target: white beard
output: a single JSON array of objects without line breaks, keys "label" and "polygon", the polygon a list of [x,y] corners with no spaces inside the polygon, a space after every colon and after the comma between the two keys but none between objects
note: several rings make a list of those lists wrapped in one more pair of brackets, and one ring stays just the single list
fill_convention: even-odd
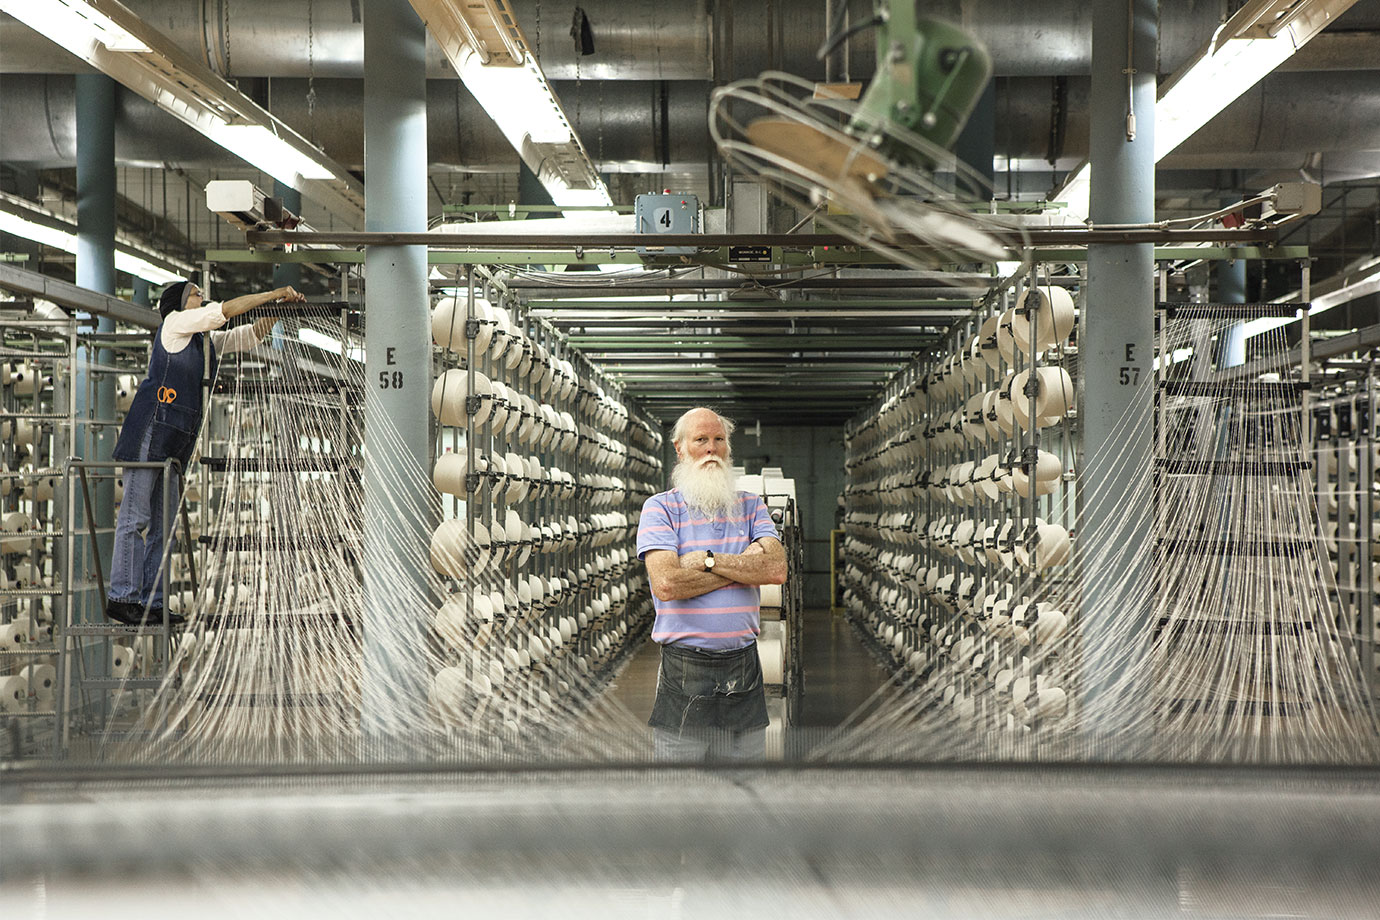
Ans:
[{"label": "white beard", "polygon": [[688,460],[678,462],[672,472],[672,485],[681,491],[690,506],[711,517],[735,511],[738,503],[738,494],[732,472],[724,461],[714,462],[718,458],[705,458],[697,464]]}]

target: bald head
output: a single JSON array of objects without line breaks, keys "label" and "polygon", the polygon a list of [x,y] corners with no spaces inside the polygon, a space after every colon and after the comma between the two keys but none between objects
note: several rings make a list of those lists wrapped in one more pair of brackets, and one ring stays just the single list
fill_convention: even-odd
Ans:
[{"label": "bald head", "polygon": [[677,420],[672,430],[671,439],[679,455],[682,451],[686,440],[692,429],[710,427],[716,424],[721,428],[725,447],[725,456],[728,456],[727,442],[736,427],[733,421],[722,416],[713,410],[706,407],[697,407],[686,412]]}]

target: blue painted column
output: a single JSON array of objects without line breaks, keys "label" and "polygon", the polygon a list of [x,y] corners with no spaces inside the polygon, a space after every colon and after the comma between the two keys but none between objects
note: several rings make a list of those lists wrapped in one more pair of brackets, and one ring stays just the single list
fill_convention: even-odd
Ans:
[{"label": "blue painted column", "polygon": [[[425,246],[373,245],[365,256],[366,384],[372,396],[366,404],[364,485],[364,729],[374,757],[406,758],[409,733],[424,726],[427,718],[426,628],[431,610],[416,601],[426,597],[429,538],[433,524],[429,502],[431,349],[427,251]],[[372,231],[425,232],[427,223],[427,159],[425,69],[426,29],[407,0],[365,0],[363,12],[366,229]]]},{"label": "blue painted column", "polygon": [[[1155,283],[1153,249],[1151,244],[1101,244],[1088,247],[1088,293],[1082,319],[1080,357],[1085,376],[1082,422],[1084,437],[1079,536],[1084,562],[1085,589],[1082,624],[1083,671],[1082,702],[1089,733],[1109,737],[1140,716],[1144,695],[1128,684],[1129,674],[1141,667],[1154,613],[1149,572],[1153,515],[1148,486],[1154,446],[1152,416]],[[1091,219],[1094,224],[1146,223],[1154,219],[1154,142],[1156,83],[1157,0],[1093,4],[1092,85],[1090,104]],[[1134,139],[1128,139],[1128,37],[1131,51]]]},{"label": "blue painted column", "polygon": [[[78,286],[104,294],[115,294],[116,175],[114,129],[115,105],[115,82],[105,74],[78,74],[75,78],[77,125],[77,195],[78,225],[75,279]],[[109,421],[114,419],[116,381],[111,373],[90,373],[92,363],[109,368],[115,359],[111,348],[78,348],[77,413],[81,420]],[[76,429],[76,441],[67,452],[92,460],[109,461],[118,430],[112,427],[81,425]],[[98,527],[114,527],[114,479],[99,475],[91,480],[94,513]],[[97,543],[104,562],[110,559],[114,533],[100,534]],[[91,592],[90,618],[100,619],[104,601]],[[101,316],[95,325],[98,333],[114,333],[115,321]],[[85,508],[79,499],[72,518],[79,528],[85,526]],[[108,565],[103,567],[108,578]]]},{"label": "blue painted column", "polygon": [[985,200],[991,198],[991,186],[995,177],[994,167],[996,122],[995,81],[989,81],[987,86],[976,102],[966,124],[955,143],[954,151],[958,158],[974,170],[988,184],[986,189],[964,189],[966,193]]},{"label": "blue painted column", "polygon": [[[1217,284],[1217,301],[1224,303],[1246,303],[1247,263],[1242,259],[1214,262]],[[1243,329],[1244,323],[1237,322],[1224,334],[1217,361],[1219,367],[1236,367],[1246,362],[1246,342]]]},{"label": "blue painted column", "polygon": [[[273,288],[290,285],[300,290],[303,271],[300,263],[278,263],[273,266]],[[301,217],[302,211],[302,200],[300,191],[275,179],[273,189],[273,196],[282,200],[285,209]]]}]

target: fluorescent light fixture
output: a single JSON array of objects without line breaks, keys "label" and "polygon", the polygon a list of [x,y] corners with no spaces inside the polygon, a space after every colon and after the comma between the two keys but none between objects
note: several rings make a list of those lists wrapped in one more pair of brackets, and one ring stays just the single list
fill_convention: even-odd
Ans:
[{"label": "fluorescent light fixture", "polygon": [[[1293,4],[1272,0],[1250,0],[1221,27],[1178,72],[1161,85],[1155,107],[1155,161],[1161,160],[1282,63],[1356,1],[1352,0],[1298,0]],[[1087,221],[1091,166],[1085,162],[1066,181],[1053,198],[1067,203],[1067,214],[1079,222]]]},{"label": "fluorescent light fixture", "polygon": [[176,281],[186,280],[193,272],[177,273],[171,272],[157,266],[138,256],[116,249],[114,256],[114,263],[116,268],[134,276],[142,278],[154,284],[165,284]]},{"label": "fluorescent light fixture", "polygon": [[[1170,357],[1170,366],[1175,365],[1191,358],[1194,354],[1194,350],[1191,346],[1172,350]],[[1154,371],[1159,371],[1161,367],[1162,358],[1156,357],[1151,364]]]},{"label": "fluorescent light fixture", "polygon": [[363,189],[359,181],[315,146],[144,21],[117,0],[0,0],[1,9],[252,165],[297,190],[355,228],[363,225]]},{"label": "fluorescent light fixture", "polygon": [[507,0],[409,0],[469,90],[539,180],[557,206],[612,206],[611,196],[571,125],[528,45]]},{"label": "fluorescent light fixture", "polygon": [[[1357,277],[1334,290],[1312,298],[1309,313],[1310,318],[1336,307],[1373,294],[1380,293],[1380,259],[1371,259],[1351,274]],[[1244,323],[1241,328],[1243,337],[1248,338],[1299,321],[1299,317],[1290,318],[1266,317]],[[1295,292],[1274,302],[1286,303],[1299,297],[1302,292]]]},{"label": "fluorescent light fixture", "polygon": [[1090,209],[1091,163],[1085,162],[1066,178],[1062,188],[1051,197],[1065,204],[1064,214],[1080,225],[1088,219]]},{"label": "fluorescent light fixture", "polygon": [[297,187],[303,179],[327,180],[333,178],[331,170],[276,135],[267,126],[259,124],[220,124],[210,126],[205,133],[213,141],[287,185]]},{"label": "fluorescent light fixture", "polygon": [[1350,7],[1356,0],[1298,0],[1292,4],[1275,0],[1250,0],[1228,19],[1188,63],[1162,85],[1156,105],[1155,134],[1155,158],[1157,162],[1281,64]]},{"label": "fluorescent light fixture", "polygon": [[481,61],[479,52],[467,44],[461,52],[456,69],[468,89],[494,121],[515,149],[521,150],[524,140],[542,144],[566,144],[571,140],[572,131],[560,106],[541,72],[530,58],[520,66],[485,65]]},{"label": "fluorescent light fixture", "polygon": [[341,341],[309,328],[301,328],[298,333],[298,340],[305,344],[313,346],[330,353],[343,356],[360,363],[365,362],[363,347],[351,345],[346,353]]},{"label": "fluorescent light fixture", "polygon": [[92,44],[97,43],[114,52],[149,52],[150,48],[106,15],[84,0],[11,0],[0,5],[10,15],[82,58],[88,53]]},{"label": "fluorescent light fixture", "polygon": [[625,234],[635,232],[635,216],[631,214],[621,214],[614,211],[578,211],[559,217],[495,221],[444,223],[431,228],[430,232],[438,234],[524,235],[531,234]]},{"label": "fluorescent light fixture", "polygon": [[[0,193],[0,230],[54,248],[74,254],[78,251],[76,226],[58,215],[16,196]],[[156,284],[162,284],[187,278],[196,270],[192,267],[164,257],[126,239],[117,238],[113,264],[116,269]]]},{"label": "fluorescent light fixture", "polygon": [[1160,160],[1292,55],[1296,49],[1287,34],[1276,38],[1243,38],[1228,40],[1214,52],[1214,42],[1209,42],[1191,63],[1165,85],[1155,105],[1155,160]]}]

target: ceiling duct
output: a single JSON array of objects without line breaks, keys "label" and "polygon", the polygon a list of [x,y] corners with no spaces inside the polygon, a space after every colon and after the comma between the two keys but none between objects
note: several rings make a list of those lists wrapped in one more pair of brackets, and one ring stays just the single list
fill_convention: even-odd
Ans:
[{"label": "ceiling duct", "polygon": [[[581,0],[598,51],[592,56],[577,55],[568,34],[572,7],[524,3],[513,10],[549,79],[714,80],[716,45],[721,80],[755,74],[770,67],[822,80],[825,66],[814,57],[826,27],[823,0],[716,0],[717,23],[707,0]],[[279,0],[189,3],[184,0],[128,0],[126,5],[183,48],[197,52],[209,67],[224,73],[228,49],[233,77],[362,77],[363,33],[354,2],[283,3]],[[935,0],[926,4],[927,15],[950,20],[980,35],[993,56],[996,75],[1049,76],[1090,74],[1091,6],[1083,0],[1055,0],[1034,4],[1012,0]],[[1165,72],[1175,71],[1218,26],[1222,3],[1163,3],[1160,13],[1160,67]],[[50,45],[11,23],[0,23],[0,43],[6,50],[3,68],[9,72],[50,72],[54,67]],[[873,37],[865,32],[849,43],[851,77],[863,78],[875,69]],[[455,74],[434,40],[428,49],[428,77],[445,78]],[[1380,10],[1347,15],[1346,29],[1380,26]],[[56,66],[72,70],[74,62],[58,62]]]}]

